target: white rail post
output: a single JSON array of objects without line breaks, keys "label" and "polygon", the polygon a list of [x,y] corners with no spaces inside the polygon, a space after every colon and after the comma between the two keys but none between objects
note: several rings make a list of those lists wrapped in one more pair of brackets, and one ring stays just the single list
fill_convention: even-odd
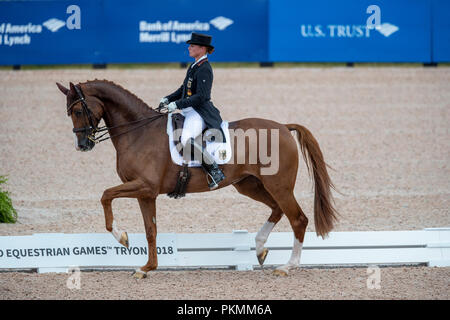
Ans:
[{"label": "white rail post", "polygon": [[436,233],[436,240],[432,242],[428,242],[426,246],[429,252],[430,259],[427,266],[434,267],[450,267],[450,227],[444,227],[442,228],[425,228],[424,231],[431,231]]},{"label": "white rail post", "polygon": [[251,248],[251,239],[250,235],[247,230],[233,230],[233,243],[236,261],[235,266],[237,271],[242,271],[253,270],[253,266],[251,256],[252,255]]},{"label": "white rail post", "polygon": [[[69,267],[41,267],[37,268],[37,270],[38,273],[69,273]],[[62,235],[65,233],[36,233],[32,236],[36,238],[37,242],[39,242],[39,238],[44,238],[49,235],[54,235],[59,234],[57,235]]]}]

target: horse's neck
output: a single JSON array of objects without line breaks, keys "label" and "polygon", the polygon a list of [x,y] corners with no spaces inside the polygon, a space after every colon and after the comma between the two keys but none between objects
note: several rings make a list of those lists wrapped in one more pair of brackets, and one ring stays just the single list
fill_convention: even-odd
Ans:
[{"label": "horse's neck", "polygon": [[120,87],[110,83],[104,83],[100,82],[92,85],[96,91],[95,95],[104,103],[105,109],[105,113],[104,117],[105,123],[108,127],[113,127],[124,123],[138,120],[156,113],[153,109],[149,108],[145,103],[132,94]]}]

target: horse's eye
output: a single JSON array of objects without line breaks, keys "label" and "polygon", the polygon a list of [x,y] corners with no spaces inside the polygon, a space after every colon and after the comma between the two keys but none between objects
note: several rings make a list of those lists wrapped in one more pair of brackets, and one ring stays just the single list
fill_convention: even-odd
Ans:
[{"label": "horse's eye", "polygon": [[77,116],[81,116],[82,114],[82,112],[78,110],[76,111],[75,112],[76,117]]}]

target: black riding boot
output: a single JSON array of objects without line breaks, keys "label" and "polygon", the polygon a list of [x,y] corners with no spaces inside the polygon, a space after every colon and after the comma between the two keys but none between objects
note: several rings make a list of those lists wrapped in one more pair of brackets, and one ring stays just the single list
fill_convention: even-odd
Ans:
[{"label": "black riding boot", "polygon": [[198,144],[197,144],[193,138],[191,138],[190,141],[191,146],[194,148],[194,154],[202,154],[202,166],[208,175],[210,177],[211,181],[208,185],[211,191],[218,187],[218,183],[225,179],[225,176],[216,163],[211,155]]}]

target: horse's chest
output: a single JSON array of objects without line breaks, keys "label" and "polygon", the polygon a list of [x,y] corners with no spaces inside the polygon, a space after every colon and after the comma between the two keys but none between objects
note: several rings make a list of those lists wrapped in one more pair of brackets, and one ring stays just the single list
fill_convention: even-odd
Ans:
[{"label": "horse's chest", "polygon": [[149,153],[144,153],[140,152],[132,153],[132,156],[123,156],[117,158],[117,165],[116,169],[118,174],[120,178],[123,182],[132,181],[139,178],[149,181],[154,179],[158,180],[163,172],[163,168],[165,161],[161,161],[161,158],[157,155],[161,156],[161,151],[157,152]]},{"label": "horse's chest", "polygon": [[124,182],[130,181],[134,179],[134,173],[133,166],[125,159],[121,158],[117,158],[117,163],[116,170],[120,179]]}]

